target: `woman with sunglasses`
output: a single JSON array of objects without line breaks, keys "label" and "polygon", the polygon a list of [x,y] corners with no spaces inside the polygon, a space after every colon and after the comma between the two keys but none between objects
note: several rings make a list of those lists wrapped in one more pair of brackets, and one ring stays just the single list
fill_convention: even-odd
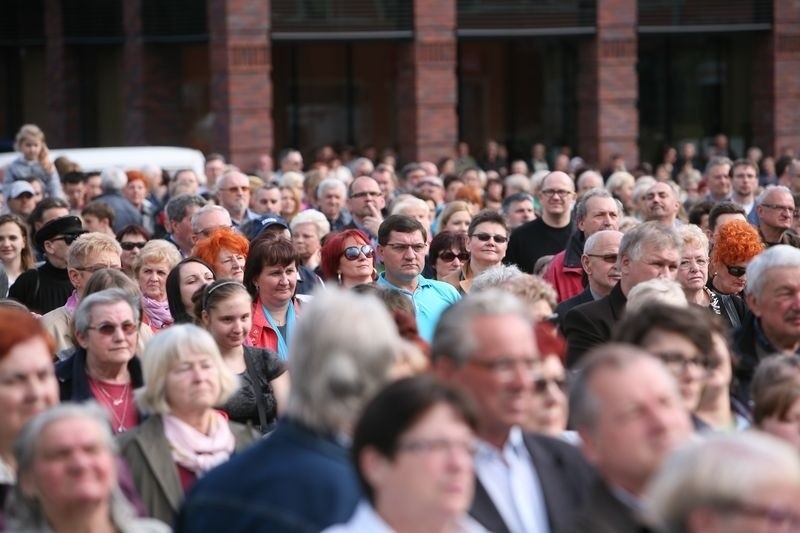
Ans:
[{"label": "woman with sunglasses", "polygon": [[505,256],[508,244],[508,226],[502,215],[495,211],[485,210],[478,213],[471,221],[468,230],[468,241],[467,245],[470,256],[469,260],[460,269],[444,277],[442,281],[449,283],[462,295],[469,293],[474,277],[486,270],[500,265]]},{"label": "woman with sunglasses", "polygon": [[116,238],[122,248],[122,252],[120,256],[123,271],[133,279],[134,278],[133,269],[133,263],[146,243],[152,238],[151,234],[144,228],[136,224],[132,224],[123,228],[116,234]]},{"label": "woman with sunglasses", "polygon": [[467,238],[466,233],[458,233],[450,231],[440,231],[432,240],[430,244],[428,262],[438,281],[442,281],[447,276],[459,271],[464,263],[469,262],[470,255],[467,249]]},{"label": "woman with sunglasses", "polygon": [[331,282],[335,280],[341,287],[350,288],[361,284],[374,282],[375,276],[375,267],[374,250],[367,236],[358,229],[348,229],[329,236],[321,250],[321,259],[320,266],[324,279]]},{"label": "woman with sunglasses", "polygon": [[574,439],[574,433],[565,433],[568,419],[567,374],[563,363],[566,352],[566,342],[558,332],[555,325],[547,321],[536,322],[535,328],[537,344],[541,355],[541,366],[534,379],[528,421],[524,429],[557,438]]},{"label": "woman with sunglasses", "polygon": [[719,227],[711,255],[711,278],[709,282],[709,288],[719,294],[741,296],[746,283],[746,268],[752,259],[762,252],[764,247],[756,229],[744,221],[734,220],[725,223]]}]

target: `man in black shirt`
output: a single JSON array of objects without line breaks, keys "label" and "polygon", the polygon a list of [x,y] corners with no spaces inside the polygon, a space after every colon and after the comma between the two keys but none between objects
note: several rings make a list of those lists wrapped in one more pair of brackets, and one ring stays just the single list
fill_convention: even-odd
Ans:
[{"label": "man in black shirt", "polygon": [[44,263],[38,267],[21,274],[9,291],[9,297],[21,302],[34,312],[44,314],[65,304],[73,289],[67,273],[67,259],[69,246],[77,237],[85,232],[78,217],[70,215],[54,219],[42,226],[35,234],[34,238],[38,247],[44,251],[45,259]]}]

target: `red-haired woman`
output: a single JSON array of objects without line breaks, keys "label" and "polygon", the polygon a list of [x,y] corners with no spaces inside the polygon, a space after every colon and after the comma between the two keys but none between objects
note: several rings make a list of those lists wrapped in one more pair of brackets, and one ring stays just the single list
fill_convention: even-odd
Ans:
[{"label": "red-haired woman", "polygon": [[349,288],[374,281],[375,267],[374,250],[367,236],[358,229],[349,229],[329,236],[321,250],[321,258],[320,267],[325,281],[337,280],[342,287]]},{"label": "red-haired woman", "polygon": [[764,246],[755,228],[745,221],[733,220],[720,226],[714,244],[710,260],[710,271],[711,277],[709,284],[711,289],[719,294],[740,296],[746,284],[746,268],[750,261],[764,250]]},{"label": "red-haired woman", "polygon": [[233,279],[241,283],[244,278],[244,267],[250,248],[250,243],[246,238],[229,228],[220,228],[215,230],[207,237],[197,242],[193,251],[193,257],[197,257],[212,266],[216,279]]}]

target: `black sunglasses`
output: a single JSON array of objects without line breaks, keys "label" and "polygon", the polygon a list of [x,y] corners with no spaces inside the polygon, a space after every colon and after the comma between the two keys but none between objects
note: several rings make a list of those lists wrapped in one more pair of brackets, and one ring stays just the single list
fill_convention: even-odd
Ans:
[{"label": "black sunglasses", "polygon": [[343,256],[349,261],[353,261],[357,260],[362,253],[363,253],[366,258],[373,258],[374,252],[372,246],[366,244],[359,246],[352,246],[345,248],[343,252]]},{"label": "black sunglasses", "polygon": [[726,265],[727,272],[732,276],[739,278],[746,274],[746,267],[737,266],[731,265]]},{"label": "black sunglasses", "polygon": [[471,235],[476,238],[482,242],[487,242],[491,239],[496,243],[504,243],[508,241],[508,237],[503,235],[484,233],[478,233]]},{"label": "black sunglasses", "polygon": [[54,238],[50,240],[56,241],[59,240],[63,240],[68,246],[72,244],[80,235],[81,234],[64,234],[66,235],[61,235]]},{"label": "black sunglasses", "polygon": [[554,378],[537,377],[533,382],[533,389],[536,394],[543,394],[547,391],[550,384],[554,384],[560,392],[565,392],[567,390],[568,384],[567,380],[563,378],[560,379]]},{"label": "black sunglasses", "polygon": [[455,255],[452,251],[445,251],[439,254],[439,259],[440,259],[446,262],[451,262],[458,258],[462,262],[467,262],[470,258],[470,254],[467,252],[463,252]]},{"label": "black sunglasses", "polygon": [[142,249],[146,244],[146,242],[121,242],[120,245],[123,250],[127,251],[131,251],[135,248],[137,248]]}]

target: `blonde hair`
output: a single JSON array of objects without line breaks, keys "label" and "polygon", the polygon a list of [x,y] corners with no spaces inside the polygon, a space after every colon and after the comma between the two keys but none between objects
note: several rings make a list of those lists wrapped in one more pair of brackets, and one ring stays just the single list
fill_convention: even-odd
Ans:
[{"label": "blonde hair", "polygon": [[224,404],[235,392],[239,386],[238,378],[223,361],[219,348],[210,333],[199,327],[191,324],[180,324],[161,331],[149,341],[141,358],[143,375],[145,385],[136,391],[136,403],[144,413],[165,414],[170,412],[171,408],[167,400],[167,376],[171,367],[189,354],[201,354],[209,356],[217,370],[220,390],[216,405]]},{"label": "blonde hair", "polygon": [[140,270],[145,263],[166,263],[168,271],[175,267],[181,260],[180,254],[177,248],[171,243],[162,239],[154,239],[147,242],[139,254],[134,260],[133,267],[133,271],[137,277]]},{"label": "blonde hair", "polygon": [[44,171],[49,173],[53,171],[53,164],[50,159],[49,152],[45,139],[44,133],[36,124],[26,124],[21,127],[16,136],[14,147],[17,151],[21,151],[21,144],[24,139],[32,139],[41,142],[41,148],[37,160]]}]

